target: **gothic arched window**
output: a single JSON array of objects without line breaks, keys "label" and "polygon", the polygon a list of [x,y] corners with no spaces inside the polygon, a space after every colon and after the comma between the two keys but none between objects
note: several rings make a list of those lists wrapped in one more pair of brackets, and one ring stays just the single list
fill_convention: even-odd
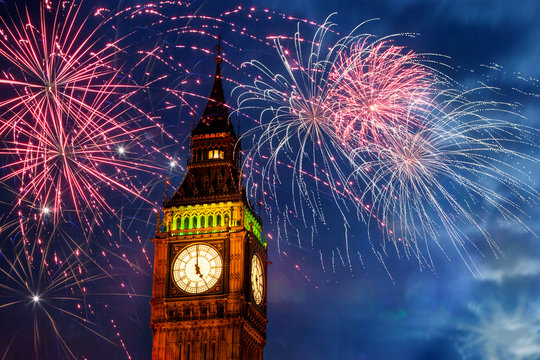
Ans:
[{"label": "gothic arched window", "polygon": [[208,151],[208,159],[224,159],[224,151],[222,150],[214,149]]},{"label": "gothic arched window", "polygon": [[218,173],[217,178],[217,187],[220,188],[222,187],[223,179],[223,175],[220,173]]}]

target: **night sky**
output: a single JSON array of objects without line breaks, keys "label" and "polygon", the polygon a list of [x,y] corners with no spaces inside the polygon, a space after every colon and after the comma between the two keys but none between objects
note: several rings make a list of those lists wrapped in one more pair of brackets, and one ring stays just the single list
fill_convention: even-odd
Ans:
[{"label": "night sky", "polygon": [[[312,225],[296,218],[286,225],[274,216],[280,213],[274,202],[269,202],[263,215],[265,232],[271,234],[268,251],[271,264],[268,268],[268,321],[264,359],[408,359],[527,360],[540,359],[540,248],[539,203],[521,204],[523,225],[502,221],[494,209],[482,206],[482,223],[503,253],[495,255],[475,228],[463,229],[473,244],[468,250],[479,271],[473,275],[448,239],[440,238],[444,252],[436,246],[430,246],[434,269],[420,267],[416,258],[398,257],[390,248],[381,263],[371,248],[368,231],[372,242],[383,241],[376,227],[369,229],[352,213],[346,215],[350,228],[344,229],[343,218],[336,209],[330,194],[321,190],[321,204],[326,210],[326,224],[317,224],[317,231],[312,236]],[[540,60],[540,2],[532,0],[486,0],[478,1],[454,0],[322,0],[300,1],[255,0],[236,4],[225,1],[196,1],[190,8],[191,13],[215,15],[237,6],[266,8],[321,24],[330,13],[337,12],[332,18],[341,34],[345,34],[365,20],[374,19],[361,31],[380,36],[399,33],[415,33],[415,38],[397,38],[397,42],[419,52],[445,55],[446,74],[466,89],[482,83],[497,87],[490,100],[519,104],[515,110],[526,118],[509,115],[507,119],[539,129]],[[73,325],[69,316],[54,315],[64,339],[78,359],[131,359],[150,359],[152,340],[149,324],[152,270],[145,256],[153,257],[151,238],[155,229],[155,214],[147,203],[130,199],[127,195],[112,195],[110,201],[116,208],[126,208],[121,232],[109,222],[105,227],[113,228],[112,235],[105,229],[92,235],[88,249],[99,260],[87,263],[89,273],[99,273],[98,265],[113,268],[114,276],[91,280],[89,302],[97,313],[88,315],[90,331],[79,325]],[[210,36],[162,34],[167,25],[148,26],[156,20],[150,15],[132,20],[117,19],[105,27],[104,38],[136,32],[127,39],[126,62],[130,64],[129,55],[141,49],[172,44],[194,45],[211,51],[165,50],[165,54],[185,63],[191,74],[172,76],[173,71],[158,61],[145,63],[145,69],[135,68],[132,74],[137,81],[150,81],[165,73],[171,76],[154,84],[148,93],[137,98],[145,112],[157,115],[174,141],[150,129],[145,135],[178,163],[167,170],[167,160],[162,156],[164,170],[153,179],[146,175],[140,181],[149,184],[148,199],[160,203],[164,188],[164,177],[168,175],[174,188],[183,180],[187,142],[192,119],[186,106],[180,107],[178,99],[157,88],[176,88],[202,96],[185,95],[199,116],[212,83],[215,39]],[[5,359],[30,359],[33,355],[34,312],[39,311],[30,300],[19,305],[0,309],[0,354]],[[217,27],[208,31],[224,38],[224,57],[236,66],[255,57],[274,71],[283,72],[277,54],[268,46],[257,47],[257,42],[234,36],[230,29]],[[257,23],[246,19],[245,27],[261,37],[275,33],[293,35],[298,21]],[[46,319],[38,316],[46,350],[38,350],[40,359],[70,358],[62,355]],[[252,81],[245,70],[235,70],[225,61],[223,65],[227,102],[236,107],[233,79],[237,83]],[[17,241],[17,232],[1,238],[2,254],[8,258],[10,245]],[[12,221],[8,210],[15,200],[7,190],[2,196],[5,222]],[[67,221],[60,232],[73,239],[81,227],[74,221]],[[537,164],[529,169],[531,186],[540,191]],[[1,305],[13,301],[12,292],[3,287],[0,291]],[[98,1],[102,6],[118,10],[139,2],[120,2],[115,8],[106,1]],[[316,26],[300,23],[309,39]],[[290,188],[282,185],[277,193],[288,200]],[[240,123],[240,132],[246,131],[253,123],[249,121]],[[99,257],[103,248],[110,252],[110,261]],[[0,6],[9,7],[13,15],[13,4],[5,0]],[[538,149],[528,149],[528,153],[538,159]],[[284,171],[284,184],[292,175]],[[499,64],[497,71],[484,65]],[[14,183],[7,182],[3,186],[13,189]],[[244,149],[250,146],[247,138],[242,144]],[[27,2],[36,7],[38,0]],[[9,284],[4,273],[2,283]],[[90,13],[91,5],[82,8]]]},{"label": "night sky", "polygon": [[[483,258],[478,252],[474,255],[484,277],[473,277],[454,253],[449,261],[435,251],[437,272],[420,272],[415,261],[399,260],[391,253],[387,260],[393,282],[365,246],[363,253],[370,263],[364,268],[357,263],[353,265],[352,274],[339,264],[335,274],[328,270],[322,274],[315,254],[308,250],[298,251],[289,258],[271,256],[274,263],[270,268],[268,343],[264,354],[271,359],[534,359],[540,358],[540,249],[538,238],[515,225],[501,225],[488,217],[489,229],[505,255],[497,260],[489,250]],[[413,44],[415,51],[440,53],[452,57],[448,62],[457,71],[452,76],[462,83],[472,85],[486,72],[479,65],[495,63],[503,66],[506,75],[494,75],[506,96],[522,104],[521,112],[527,116],[526,122],[538,127],[539,106],[537,96],[513,98],[517,94],[510,90],[516,83],[517,76],[538,78],[540,71],[537,61],[540,50],[537,40],[540,30],[540,25],[535,19],[540,12],[540,4],[534,1],[339,1],[335,2],[313,1],[307,7],[305,2],[290,2],[291,12],[305,14],[318,21],[331,11],[337,11],[336,22],[349,27],[364,19],[381,18],[375,25],[381,34],[409,32],[419,34]],[[538,205],[528,208],[525,223],[538,233]],[[366,230],[360,224],[350,229],[355,245],[362,248]],[[313,280],[308,283],[299,272],[290,269],[299,257]],[[331,235],[318,240],[318,244],[328,248],[339,245],[339,239]],[[538,167],[534,176],[537,187]]]}]

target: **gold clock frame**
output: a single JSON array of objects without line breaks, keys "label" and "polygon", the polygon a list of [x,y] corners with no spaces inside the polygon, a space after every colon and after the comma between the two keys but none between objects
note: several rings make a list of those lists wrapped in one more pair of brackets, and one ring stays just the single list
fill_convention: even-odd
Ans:
[{"label": "gold clock frame", "polygon": [[[207,242],[197,242],[188,244],[180,249],[174,256],[170,264],[170,278],[173,285],[185,295],[194,296],[205,295],[213,290],[220,282],[224,275],[224,271],[225,265],[223,255],[218,248]],[[210,259],[203,257],[208,263],[217,257],[219,263],[215,266],[218,270],[218,276],[212,278],[212,282],[209,286],[201,277],[201,280],[206,284],[206,289],[199,291],[193,291],[187,290],[191,287],[187,285],[183,288],[180,283],[186,284],[181,279],[177,280],[175,276],[175,272],[181,269],[175,269],[176,264],[179,260],[179,257],[186,251],[192,248],[196,248],[200,246],[207,247],[211,250],[206,252],[207,253],[212,252],[216,254]],[[193,281],[188,275],[184,275],[190,280]]]}]

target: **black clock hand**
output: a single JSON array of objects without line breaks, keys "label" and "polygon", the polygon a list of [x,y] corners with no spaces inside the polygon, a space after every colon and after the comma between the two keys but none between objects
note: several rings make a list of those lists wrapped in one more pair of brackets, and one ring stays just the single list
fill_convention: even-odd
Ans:
[{"label": "black clock hand", "polygon": [[200,269],[198,263],[198,256],[199,258],[198,249],[198,245],[196,245],[196,266],[195,264],[196,274],[199,274],[197,275],[201,276]]},{"label": "black clock hand", "polygon": [[209,289],[209,287],[207,283],[203,277],[204,276],[200,273],[199,272],[199,276],[205,285],[206,285],[207,289]]},{"label": "black clock hand", "polygon": [[201,274],[200,276],[202,281],[203,281],[207,288],[209,288],[209,287],[207,283],[203,277],[202,276]]}]

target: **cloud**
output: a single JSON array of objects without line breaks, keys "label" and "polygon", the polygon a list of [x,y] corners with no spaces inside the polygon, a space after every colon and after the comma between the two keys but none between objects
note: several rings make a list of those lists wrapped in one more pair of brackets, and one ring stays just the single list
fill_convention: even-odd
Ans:
[{"label": "cloud", "polygon": [[540,358],[540,318],[537,303],[528,300],[524,297],[520,297],[518,305],[510,311],[506,310],[503,301],[492,300],[478,304],[469,304],[469,310],[470,320],[457,324],[458,332],[457,343],[459,351],[463,359],[512,360],[531,360]]},{"label": "cloud", "polygon": [[540,259],[530,258],[522,258],[511,262],[506,262],[500,261],[494,265],[500,265],[496,267],[492,264],[488,266],[484,266],[484,270],[481,270],[482,275],[481,281],[493,281],[499,283],[518,277],[532,277],[540,275]]}]

